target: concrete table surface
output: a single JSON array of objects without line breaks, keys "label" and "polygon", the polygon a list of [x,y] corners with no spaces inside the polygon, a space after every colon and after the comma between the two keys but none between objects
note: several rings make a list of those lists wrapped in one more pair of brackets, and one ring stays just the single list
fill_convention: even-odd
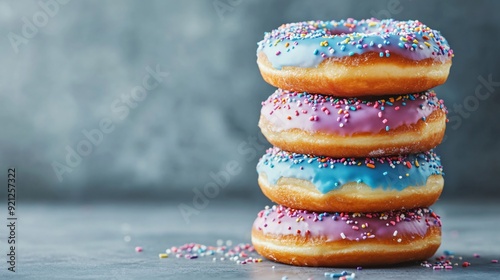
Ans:
[{"label": "concrete table surface", "polygon": [[[218,254],[216,263],[211,256],[194,259],[176,258],[173,254],[162,260],[157,256],[168,248],[191,242],[215,246],[218,240],[230,240],[233,244],[250,242],[250,231],[254,218],[263,205],[241,201],[224,201],[216,200],[198,213],[191,215],[189,223],[181,216],[177,203],[148,203],[142,202],[120,203],[104,202],[85,204],[65,204],[19,203],[17,211],[17,260],[15,273],[7,271],[7,263],[3,260],[0,265],[0,279],[282,279],[285,275],[289,279],[325,279],[324,272],[341,272],[343,268],[316,268],[288,266],[265,260],[260,263],[240,265],[230,260],[220,261]],[[451,201],[440,201],[432,208],[441,216],[443,223],[443,241],[437,255],[442,255],[445,250],[453,251],[459,265],[450,270],[437,271],[420,266],[420,262],[396,267],[369,269],[344,269],[356,272],[356,279],[500,279],[500,264],[490,262],[500,258],[500,203],[476,201],[471,202]],[[1,239],[0,252],[6,261],[7,243],[5,225],[0,230]],[[7,225],[7,205],[0,205],[0,219]],[[462,261],[469,261],[472,265],[466,268],[461,267]],[[144,251],[139,253],[135,251],[135,246],[141,246]],[[472,256],[479,253],[479,258]]]}]

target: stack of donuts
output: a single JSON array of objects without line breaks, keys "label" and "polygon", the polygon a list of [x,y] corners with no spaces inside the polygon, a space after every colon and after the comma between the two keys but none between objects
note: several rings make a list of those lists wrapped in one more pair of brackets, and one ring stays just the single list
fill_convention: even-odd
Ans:
[{"label": "stack of donuts", "polygon": [[405,21],[368,19],[364,20],[347,19],[338,21],[313,21],[285,24],[266,34],[258,44],[257,63],[264,80],[278,89],[262,103],[259,125],[263,134],[274,147],[268,149],[257,165],[258,182],[264,194],[276,204],[259,212],[252,229],[252,241],[256,250],[268,259],[288,264],[308,266],[378,266],[427,259],[435,253],[441,243],[441,222],[439,216],[427,207],[435,203],[444,188],[443,169],[439,158],[432,149],[441,143],[445,132],[447,109],[431,88],[444,83],[448,76],[453,52],[439,32],[416,20]]}]

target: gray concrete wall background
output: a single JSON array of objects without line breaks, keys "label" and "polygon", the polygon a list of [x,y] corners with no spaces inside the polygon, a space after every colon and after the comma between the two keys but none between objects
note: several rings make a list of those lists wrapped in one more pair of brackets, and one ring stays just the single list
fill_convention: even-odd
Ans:
[{"label": "gray concrete wall background", "polygon": [[[275,89],[262,81],[255,62],[256,43],[267,32],[283,23],[313,19],[367,18],[373,16],[401,19],[418,19],[443,33],[456,53],[448,82],[435,90],[451,109],[446,141],[438,149],[445,167],[446,179],[445,196],[465,196],[473,189],[473,195],[498,196],[500,192],[496,185],[500,165],[499,120],[500,87],[496,84],[500,79],[498,48],[500,27],[497,17],[500,2],[490,1],[249,1],[70,1],[66,3],[44,0],[40,3],[57,3],[57,12],[55,6],[43,7],[36,1],[0,1],[0,97],[0,115],[3,125],[0,142],[1,166],[5,173],[8,166],[17,167],[21,194],[25,199],[72,199],[156,198],[183,200],[192,197],[194,188],[201,188],[214,180],[209,173],[227,169],[228,163],[238,165],[226,188],[220,191],[220,196],[262,197],[256,183],[255,163],[268,145],[260,142],[257,124],[261,102]],[[66,164],[67,148],[77,149],[80,142],[87,138],[81,131],[97,129],[104,120],[104,128],[114,127],[78,164],[76,159],[71,173],[63,173],[61,183],[53,171],[52,162]],[[147,90],[142,101],[125,100],[158,66],[160,70],[159,83],[154,79],[147,80],[151,90]],[[475,92],[480,85],[483,100],[477,99]],[[490,87],[482,85],[488,79],[494,81]]]}]

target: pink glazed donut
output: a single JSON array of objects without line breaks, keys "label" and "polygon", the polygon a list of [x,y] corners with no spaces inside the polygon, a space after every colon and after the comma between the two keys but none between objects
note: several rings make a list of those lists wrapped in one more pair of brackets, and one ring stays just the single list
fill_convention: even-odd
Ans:
[{"label": "pink glazed donut", "polygon": [[259,212],[252,229],[252,242],[257,252],[270,260],[288,264],[304,266],[329,266],[346,267],[387,265],[412,261],[424,260],[432,256],[440,246],[441,238],[441,222],[439,216],[427,208],[420,208],[404,211],[398,211],[375,213],[317,213],[304,210],[297,210],[281,206],[273,206]]},{"label": "pink glazed donut", "polygon": [[442,100],[438,99],[434,91],[430,91],[389,97],[366,98],[339,98],[327,95],[313,94],[294,92],[279,89],[262,103],[259,125],[263,134],[271,144],[284,150],[305,154],[311,154],[334,157],[375,157],[422,152],[432,149],[442,142],[445,131],[447,110]]}]

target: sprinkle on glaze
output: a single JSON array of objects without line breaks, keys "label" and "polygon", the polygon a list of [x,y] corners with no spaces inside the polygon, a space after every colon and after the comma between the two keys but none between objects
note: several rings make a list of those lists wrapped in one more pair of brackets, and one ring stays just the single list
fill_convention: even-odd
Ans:
[{"label": "sprinkle on glaze", "polygon": [[370,213],[349,213],[345,212],[339,213],[318,213],[305,210],[298,210],[279,205],[275,205],[271,207],[267,207],[259,212],[257,218],[252,226],[264,234],[271,234],[280,236],[293,235],[316,238],[326,238],[326,242],[346,240],[351,241],[362,241],[372,239],[385,240],[389,240],[395,243],[399,243],[409,241],[419,237],[424,237],[430,227],[441,227],[441,221],[439,216],[434,213],[431,209],[425,208],[418,208],[405,211],[397,211]]},{"label": "sprinkle on glaze", "polygon": [[418,20],[398,21],[391,19],[380,20],[372,18],[372,19],[357,20],[350,18],[346,20],[334,21],[311,21],[285,24],[270,32],[266,32],[263,40],[258,43],[257,53],[264,52],[274,68],[280,69],[284,66],[304,67],[308,68],[317,66],[324,60],[330,58],[339,58],[373,52],[377,53],[380,59],[388,58],[393,53],[412,60],[421,60],[430,58],[443,63],[449,61],[453,56],[453,51],[439,31],[433,30]]},{"label": "sprinkle on glaze", "polygon": [[336,189],[341,188],[344,184],[352,182],[357,183],[363,183],[374,189],[380,188],[386,190],[402,190],[410,186],[424,186],[430,175],[444,175],[440,159],[432,150],[424,153],[414,154],[403,156],[368,158],[335,158],[286,152],[275,147],[267,150],[265,155],[260,159],[257,165],[257,172],[266,174],[268,182],[274,186],[281,177],[302,179],[312,182],[320,192],[324,194]]},{"label": "sprinkle on glaze", "polygon": [[378,133],[388,131],[387,127],[394,129],[404,125],[413,125],[421,121],[425,122],[428,116],[436,110],[441,110],[447,114],[447,110],[442,99],[437,99],[435,91],[430,91],[371,100],[354,98],[341,98],[325,95],[294,92],[279,89],[266,100],[262,102],[261,115],[272,124],[272,130],[278,132],[293,129],[299,129],[310,132],[322,132],[345,136],[350,136],[356,133]]}]

